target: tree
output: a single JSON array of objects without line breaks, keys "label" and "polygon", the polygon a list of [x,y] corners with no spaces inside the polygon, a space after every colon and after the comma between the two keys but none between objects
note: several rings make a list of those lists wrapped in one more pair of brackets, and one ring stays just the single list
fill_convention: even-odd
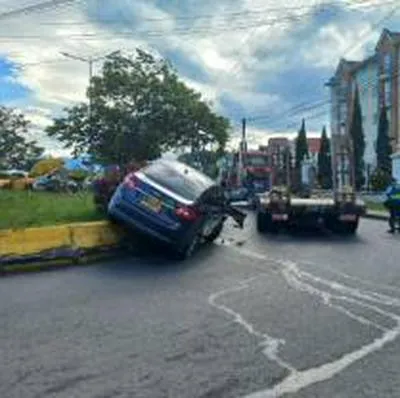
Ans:
[{"label": "tree", "polygon": [[97,161],[122,165],[134,160],[139,161],[158,157],[165,150],[186,147],[200,147],[213,142],[223,149],[228,139],[229,121],[214,114],[206,103],[201,99],[201,95],[188,87],[180,79],[167,61],[157,59],[147,52],[137,50],[134,57],[126,57],[119,54],[114,55],[105,62],[100,76],[93,78],[90,90],[87,91],[92,100],[92,117],[89,121],[87,105],[81,104],[66,110],[66,117],[55,119],[52,126],[47,131],[49,135],[62,141],[66,147],[73,147],[75,154],[86,152],[92,155]]},{"label": "tree", "polygon": [[321,139],[320,150],[318,154],[318,181],[320,185],[324,189],[332,189],[332,177],[331,156],[330,140],[327,136],[325,125],[322,130]]},{"label": "tree", "polygon": [[191,152],[185,153],[179,156],[178,160],[187,164],[195,168],[197,168],[204,173],[212,178],[216,178],[218,173],[218,169],[217,164],[219,155],[216,151],[200,150],[202,151]]},{"label": "tree", "polygon": [[392,178],[391,174],[388,173],[388,172],[378,168],[377,167],[371,176],[371,186],[373,191],[383,191],[390,185]]},{"label": "tree", "polygon": [[306,134],[305,121],[303,118],[302,123],[302,124],[297,136],[295,144],[295,160],[296,170],[300,170],[302,162],[304,158],[308,158],[309,154],[308,153],[308,144]]},{"label": "tree", "polygon": [[64,163],[63,159],[49,157],[51,158],[39,160],[33,167],[30,172],[31,177],[37,177],[45,175],[56,169],[59,169],[63,167]]},{"label": "tree", "polygon": [[28,141],[25,137],[28,131],[29,123],[22,114],[14,110],[0,106],[0,169],[29,169],[32,163],[36,161],[44,152],[43,148],[39,147],[35,141]]},{"label": "tree", "polygon": [[387,173],[389,175],[391,175],[392,162],[390,157],[391,153],[391,149],[389,135],[389,123],[387,117],[387,112],[386,107],[382,107],[380,113],[378,128],[377,143],[376,149],[377,159],[377,169]]},{"label": "tree", "polygon": [[350,135],[353,158],[353,162],[355,182],[355,186],[358,191],[361,187],[365,184],[365,177],[364,173],[365,169],[364,159],[365,145],[365,141],[362,123],[362,115],[360,102],[359,97],[359,92],[358,87],[356,87],[353,106],[353,112],[351,124],[350,129]]}]

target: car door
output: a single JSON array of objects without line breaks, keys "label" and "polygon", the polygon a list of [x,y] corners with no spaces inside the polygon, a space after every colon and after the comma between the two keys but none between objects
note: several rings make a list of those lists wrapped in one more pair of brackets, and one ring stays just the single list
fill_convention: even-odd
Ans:
[{"label": "car door", "polygon": [[202,231],[203,235],[207,236],[210,235],[215,228],[226,219],[227,215],[226,212],[227,200],[224,189],[218,185],[213,185],[202,193],[196,201],[196,205],[201,211],[204,216]]}]

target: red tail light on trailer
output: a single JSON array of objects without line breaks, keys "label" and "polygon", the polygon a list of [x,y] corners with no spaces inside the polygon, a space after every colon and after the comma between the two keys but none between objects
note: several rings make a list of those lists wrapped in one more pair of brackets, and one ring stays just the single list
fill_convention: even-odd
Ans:
[{"label": "red tail light on trailer", "polygon": [[188,206],[181,206],[177,208],[176,207],[175,213],[179,218],[185,221],[193,222],[197,220],[200,216],[200,213],[196,208]]}]

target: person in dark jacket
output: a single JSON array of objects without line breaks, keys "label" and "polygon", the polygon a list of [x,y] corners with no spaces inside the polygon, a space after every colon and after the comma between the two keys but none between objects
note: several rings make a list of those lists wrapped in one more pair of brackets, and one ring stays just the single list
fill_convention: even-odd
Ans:
[{"label": "person in dark jacket", "polygon": [[395,233],[396,227],[396,223],[399,230],[400,226],[400,185],[393,178],[392,182],[386,190],[386,194],[387,198],[384,204],[389,211],[389,233]]}]

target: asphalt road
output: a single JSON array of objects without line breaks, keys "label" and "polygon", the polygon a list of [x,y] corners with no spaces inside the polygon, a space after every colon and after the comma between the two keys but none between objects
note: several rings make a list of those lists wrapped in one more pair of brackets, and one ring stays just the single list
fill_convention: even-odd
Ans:
[{"label": "asphalt road", "polygon": [[204,250],[187,263],[174,263],[154,247],[126,258],[89,267],[59,270],[55,272],[7,277],[0,280],[0,398],[59,398],[142,397],[150,398],[301,397],[353,398],[364,397],[400,397],[400,237],[386,234],[386,223],[363,219],[358,237],[345,239],[320,233],[303,236],[257,236],[251,216],[244,232],[227,226],[222,242]]}]

